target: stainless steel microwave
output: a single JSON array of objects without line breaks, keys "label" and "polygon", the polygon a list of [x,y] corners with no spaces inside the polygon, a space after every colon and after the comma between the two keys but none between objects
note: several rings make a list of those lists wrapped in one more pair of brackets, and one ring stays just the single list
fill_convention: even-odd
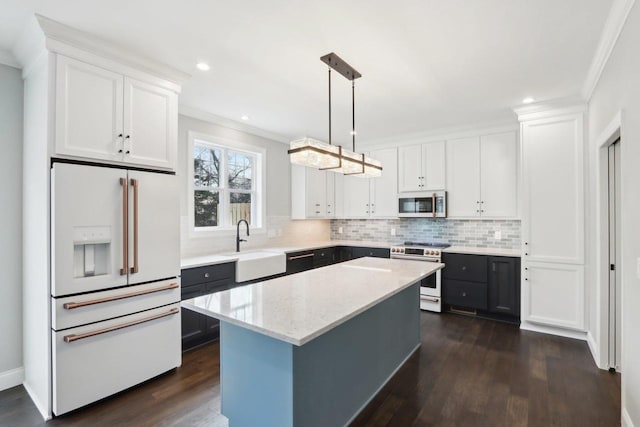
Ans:
[{"label": "stainless steel microwave", "polygon": [[398,200],[398,217],[447,217],[447,203],[445,190],[431,193],[410,193],[400,194]]}]

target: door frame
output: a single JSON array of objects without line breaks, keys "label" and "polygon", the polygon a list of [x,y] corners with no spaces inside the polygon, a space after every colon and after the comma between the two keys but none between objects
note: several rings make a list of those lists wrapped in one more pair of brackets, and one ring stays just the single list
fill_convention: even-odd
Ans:
[{"label": "door frame", "polygon": [[[609,369],[609,309],[610,305],[609,284],[610,277],[609,250],[609,160],[609,146],[619,139],[623,142],[623,111],[619,110],[608,125],[595,141],[596,183],[596,232],[594,238],[596,244],[595,265],[596,274],[594,286],[595,290],[595,300],[591,304],[591,308],[595,310],[595,324],[592,324],[588,335],[588,342],[597,365],[601,369]],[[622,249],[616,258],[616,271],[622,271],[623,254]],[[621,274],[616,276],[619,281],[622,298],[624,294],[624,282]],[[617,246],[622,248],[623,233],[619,232],[621,242]],[[623,201],[619,200],[619,209],[623,211]],[[623,228],[623,222],[621,219],[619,226],[621,231]],[[619,149],[622,157],[623,144],[621,144]],[[620,319],[623,318],[621,307]],[[622,322],[619,327],[622,331]],[[622,192],[623,182],[620,186]],[[622,167],[619,163],[617,167]]]}]

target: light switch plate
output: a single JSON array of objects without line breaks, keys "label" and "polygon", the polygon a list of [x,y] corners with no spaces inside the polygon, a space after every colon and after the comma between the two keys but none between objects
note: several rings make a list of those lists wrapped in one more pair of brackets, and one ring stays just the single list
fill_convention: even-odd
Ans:
[{"label": "light switch plate", "polygon": [[391,236],[396,236],[396,229],[394,228],[393,227],[390,231]]},{"label": "light switch plate", "polygon": [[501,240],[501,231],[495,231],[494,234],[494,239],[497,240]]},{"label": "light switch plate", "polygon": [[338,230],[338,234],[342,234],[343,232],[343,227],[339,227]]}]

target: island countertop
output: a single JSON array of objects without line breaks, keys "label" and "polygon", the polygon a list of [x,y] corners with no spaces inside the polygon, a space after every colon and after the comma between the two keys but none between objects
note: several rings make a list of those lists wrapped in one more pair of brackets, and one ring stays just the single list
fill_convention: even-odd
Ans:
[{"label": "island countertop", "polygon": [[443,268],[444,264],[406,260],[364,257],[354,260],[257,283],[183,301],[184,307],[294,345],[301,346],[428,276]]}]

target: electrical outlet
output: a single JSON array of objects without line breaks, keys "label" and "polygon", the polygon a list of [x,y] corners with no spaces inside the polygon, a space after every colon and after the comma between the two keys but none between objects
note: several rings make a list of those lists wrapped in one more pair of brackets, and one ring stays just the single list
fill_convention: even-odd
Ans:
[{"label": "electrical outlet", "polygon": [[396,236],[396,229],[394,228],[393,227],[390,231],[391,236]]},{"label": "electrical outlet", "polygon": [[343,234],[343,227],[339,227],[338,230],[338,234]]},{"label": "electrical outlet", "polygon": [[495,231],[494,234],[494,239],[497,240],[501,240],[501,231]]}]

